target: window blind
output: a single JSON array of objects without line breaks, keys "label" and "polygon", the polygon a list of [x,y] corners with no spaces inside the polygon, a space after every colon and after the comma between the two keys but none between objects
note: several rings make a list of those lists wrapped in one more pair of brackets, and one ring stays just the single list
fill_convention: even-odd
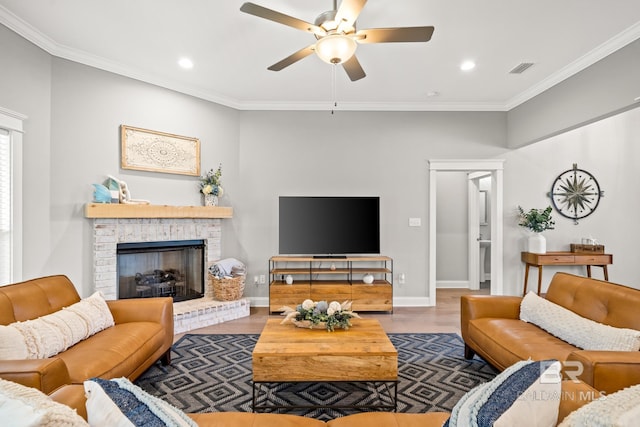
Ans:
[{"label": "window blind", "polygon": [[0,128],[0,285],[6,284],[11,282],[12,276],[11,272],[12,268],[12,171],[10,134],[7,130]]}]

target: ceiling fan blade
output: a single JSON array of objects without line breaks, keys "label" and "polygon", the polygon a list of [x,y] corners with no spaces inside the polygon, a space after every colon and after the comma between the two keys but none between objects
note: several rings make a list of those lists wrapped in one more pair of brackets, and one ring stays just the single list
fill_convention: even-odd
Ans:
[{"label": "ceiling fan blade", "polygon": [[347,27],[352,27],[367,1],[368,0],[343,0],[338,9],[335,18],[337,23],[343,23]]},{"label": "ceiling fan blade", "polygon": [[351,58],[342,64],[344,69],[349,77],[351,81],[356,81],[365,77],[366,75],[358,60],[354,54]]},{"label": "ceiling fan blade", "polygon": [[326,35],[326,31],[318,26],[302,20],[264,7],[250,2],[245,2],[240,9],[241,11],[255,16],[269,20],[307,32],[315,33],[321,36]]},{"label": "ceiling fan blade", "polygon": [[427,26],[423,27],[411,27],[389,28],[366,29],[358,31],[355,35],[359,36],[363,36],[365,37],[357,40],[360,43],[378,43],[401,42],[426,42],[430,40],[434,31],[434,26]]},{"label": "ceiling fan blade", "polygon": [[296,52],[282,60],[268,67],[268,70],[275,71],[279,71],[288,66],[308,56],[314,52],[315,43],[311,45],[306,47]]}]

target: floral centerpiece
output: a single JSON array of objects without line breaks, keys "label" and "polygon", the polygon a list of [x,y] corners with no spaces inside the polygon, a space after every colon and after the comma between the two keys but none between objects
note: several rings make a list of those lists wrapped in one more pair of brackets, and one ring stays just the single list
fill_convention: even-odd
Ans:
[{"label": "floral centerpiece", "polygon": [[324,301],[315,302],[308,299],[294,309],[288,306],[282,307],[285,318],[281,323],[285,323],[290,322],[299,327],[303,327],[312,329],[317,328],[326,328],[327,331],[332,332],[336,328],[347,329],[352,326],[350,322],[350,318],[359,318],[358,314],[351,310],[351,301],[346,301],[341,304],[335,301],[328,303]]},{"label": "floral centerpiece", "polygon": [[216,170],[212,169],[205,175],[200,177],[200,192],[204,195],[205,201],[205,205],[217,205],[217,197],[223,197],[224,191],[221,185],[221,180],[222,172],[220,164]]}]

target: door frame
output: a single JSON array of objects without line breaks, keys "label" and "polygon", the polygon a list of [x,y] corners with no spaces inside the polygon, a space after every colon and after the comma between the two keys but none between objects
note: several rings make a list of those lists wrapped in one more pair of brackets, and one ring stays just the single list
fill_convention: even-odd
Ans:
[{"label": "door frame", "polygon": [[[486,171],[478,171],[476,172],[471,172],[467,174],[468,183],[467,187],[468,195],[468,260],[468,281],[470,290],[480,290],[480,281],[484,281],[484,278],[480,277],[480,269],[478,260],[480,260],[480,246],[479,242],[480,232],[480,225],[479,221],[480,205],[479,201],[480,191],[480,187],[479,183],[480,179],[491,176],[491,173]],[[488,223],[491,224],[491,218],[487,218]]]},{"label": "door frame", "polygon": [[428,208],[429,212],[428,231],[428,288],[431,305],[436,305],[436,240],[437,176],[438,172],[451,171],[460,171],[469,173],[481,171],[491,173],[492,180],[491,185],[490,211],[491,235],[491,294],[498,295],[503,295],[503,206],[504,194],[503,183],[504,159],[482,159],[478,160],[470,159],[468,160],[428,160],[429,178],[429,195]]}]

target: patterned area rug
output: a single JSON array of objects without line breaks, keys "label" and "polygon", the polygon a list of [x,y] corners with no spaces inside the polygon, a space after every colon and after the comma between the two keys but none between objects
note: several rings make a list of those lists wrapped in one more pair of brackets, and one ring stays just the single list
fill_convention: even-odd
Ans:
[{"label": "patterned area rug", "polygon": [[[252,383],[251,354],[259,335],[204,335],[188,334],[181,338],[172,349],[172,364],[166,368],[157,363],[144,373],[136,382],[141,388],[187,412],[252,411]],[[463,394],[477,385],[493,378],[498,372],[481,359],[465,360],[463,356],[463,341],[457,334],[438,333],[434,334],[389,334],[390,339],[398,351],[399,365],[398,412],[409,412],[450,411]],[[357,383],[301,383],[273,385],[264,398],[275,404],[285,404],[289,403],[322,405],[327,404],[375,404],[382,394],[381,385]],[[353,410],[333,409],[288,410],[288,412],[326,420],[354,412]]]}]

